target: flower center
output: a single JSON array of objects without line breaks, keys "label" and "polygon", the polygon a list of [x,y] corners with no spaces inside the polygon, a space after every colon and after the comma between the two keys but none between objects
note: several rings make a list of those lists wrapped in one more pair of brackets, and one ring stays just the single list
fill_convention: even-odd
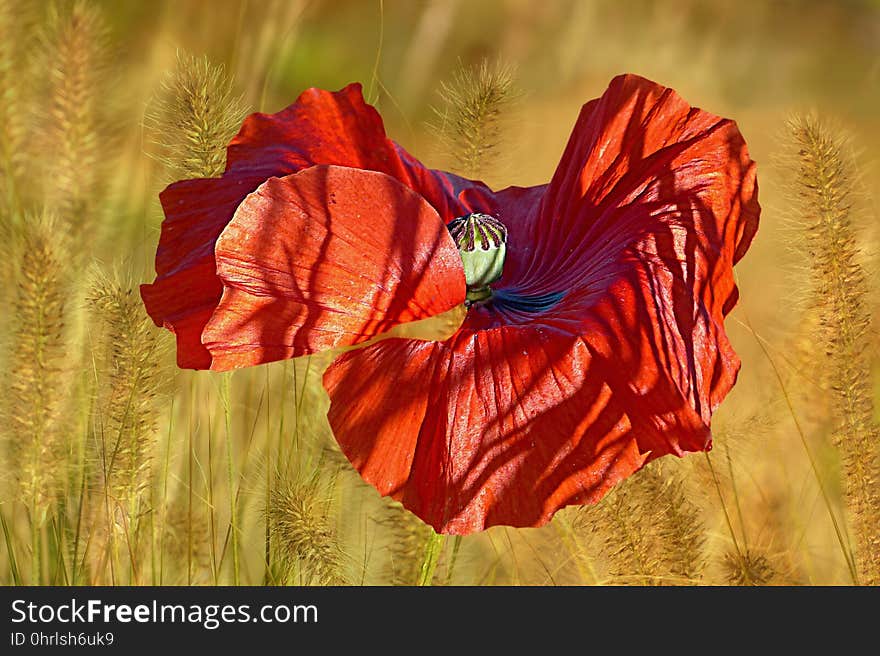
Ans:
[{"label": "flower center", "polygon": [[490,284],[501,278],[506,252],[507,228],[497,219],[489,215],[478,213],[473,213],[454,219],[447,226],[461,256],[465,273],[467,289],[466,304],[470,305],[490,298],[492,294]]}]

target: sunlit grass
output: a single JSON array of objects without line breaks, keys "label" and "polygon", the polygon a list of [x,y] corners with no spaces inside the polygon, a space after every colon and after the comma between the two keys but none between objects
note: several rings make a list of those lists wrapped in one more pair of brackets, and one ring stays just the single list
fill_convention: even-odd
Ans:
[{"label": "sunlit grass", "polygon": [[[848,200],[827,196],[835,181],[810,184],[833,169],[835,137],[802,122],[785,143],[799,151],[803,190],[801,208],[787,194],[799,163],[774,163],[788,112],[812,106],[842,122],[867,153],[878,151],[880,83],[872,41],[862,31],[878,10],[869,3],[815,4],[633,2],[472,3],[468,12],[454,3],[352,2],[227,3],[223,12],[198,3],[59,2],[53,6],[0,0],[0,283],[3,390],[3,466],[0,470],[0,582],[7,584],[627,584],[812,584],[876,582],[876,484],[877,442],[870,371],[877,368],[876,299],[876,195],[864,202],[866,221],[847,223]],[[137,299],[136,282],[150,280],[161,215],[157,194],[170,180],[221,173],[227,144],[246,110],[277,111],[308,86],[335,88],[360,79],[376,101],[390,134],[423,160],[501,186],[549,181],[582,102],[600,95],[613,74],[637,72],[681,90],[685,98],[737,120],[759,165],[763,222],[754,246],[737,270],[742,299],[727,327],[744,364],[738,386],[718,411],[712,454],[664,459],[627,481],[596,507],[566,509],[542,529],[494,528],[482,534],[439,541],[421,521],[362,482],[332,440],[321,376],[328,359],[322,355],[223,375],[175,370],[172,336],[150,324]],[[845,160],[858,181],[860,202],[877,188],[878,172],[857,156]],[[450,315],[400,334],[428,338],[453,330],[462,317]],[[819,377],[807,357],[818,349],[840,365]],[[792,229],[806,234],[804,245],[788,249]],[[819,293],[825,306],[793,301]]]}]

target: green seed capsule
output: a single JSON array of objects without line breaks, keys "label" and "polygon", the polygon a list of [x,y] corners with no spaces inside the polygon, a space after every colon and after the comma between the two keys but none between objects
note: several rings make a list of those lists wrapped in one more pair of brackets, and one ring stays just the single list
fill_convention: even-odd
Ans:
[{"label": "green seed capsule", "polygon": [[457,218],[447,225],[461,256],[467,284],[467,300],[473,302],[487,299],[492,295],[489,285],[501,278],[506,252],[507,229],[498,219],[485,214],[475,213]]}]

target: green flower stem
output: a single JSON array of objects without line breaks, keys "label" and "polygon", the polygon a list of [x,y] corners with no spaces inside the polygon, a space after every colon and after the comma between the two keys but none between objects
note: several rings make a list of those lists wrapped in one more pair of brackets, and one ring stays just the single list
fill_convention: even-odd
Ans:
[{"label": "green flower stem", "polygon": [[425,546],[425,552],[419,575],[418,586],[431,586],[434,575],[445,540],[445,535],[438,534],[432,529]]}]

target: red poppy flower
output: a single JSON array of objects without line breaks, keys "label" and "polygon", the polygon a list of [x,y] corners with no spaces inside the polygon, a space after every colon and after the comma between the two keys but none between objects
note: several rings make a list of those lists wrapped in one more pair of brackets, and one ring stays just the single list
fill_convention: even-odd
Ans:
[{"label": "red poppy flower", "polygon": [[465,534],[495,525],[538,526],[567,504],[591,503],[654,457],[709,449],[711,415],[735,382],[740,363],[724,332],[723,321],[738,299],[731,268],[744,254],[757,229],[759,210],[754,166],[735,123],[690,106],[673,91],[631,74],[614,78],[604,95],[584,106],[550,185],[492,191],[482,183],[426,168],[386,137],[380,115],[363,101],[359,84],[332,93],[311,88],[283,112],[251,115],[229,147],[227,169],[221,178],[174,183],[160,195],[166,215],[156,260],[157,280],[141,290],[151,318],[176,333],[180,367],[230,369],[362,343],[397,325],[439,314],[467,302],[469,310],[456,334],[442,342],[389,338],[338,356],[323,376],[330,399],[329,422],[342,449],[367,482],[398,500],[439,532]]}]

